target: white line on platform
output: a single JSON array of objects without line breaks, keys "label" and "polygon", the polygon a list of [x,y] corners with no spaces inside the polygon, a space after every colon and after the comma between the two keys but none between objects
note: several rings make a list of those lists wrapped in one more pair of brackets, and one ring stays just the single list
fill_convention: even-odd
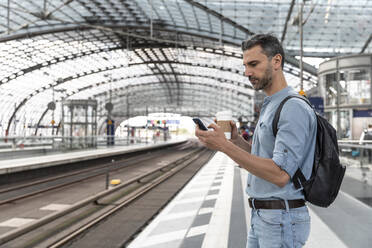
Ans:
[{"label": "white line on platform", "polygon": [[216,190],[221,188],[220,184],[219,186],[216,186],[210,187],[210,190]]},{"label": "white line on platform", "polygon": [[188,211],[177,213],[169,213],[166,215],[162,216],[162,219],[163,221],[166,220],[179,219],[189,217],[193,217],[199,212],[196,210],[192,210],[194,211]]},{"label": "white line on platform", "polygon": [[212,182],[214,183],[222,183],[223,181],[223,179],[217,179]]},{"label": "white line on platform", "polygon": [[205,200],[211,200],[216,199],[220,196],[218,194],[215,194],[211,195],[207,195],[205,198]]},{"label": "white line on platform", "polygon": [[207,230],[209,225],[201,225],[203,226],[199,226],[191,227],[187,234],[187,237],[197,236],[198,235],[205,234]]},{"label": "white line on platform", "polygon": [[205,193],[209,191],[210,190],[210,186],[207,187],[199,188],[188,189],[187,192],[184,193],[195,193],[199,192],[203,193],[203,192]]},{"label": "white line on platform", "polygon": [[176,240],[182,240],[185,236],[187,232],[187,228],[182,230],[171,232],[169,232],[162,234],[148,236],[145,240],[143,240],[142,244],[138,246],[132,246],[135,247],[142,247],[154,245],[163,243],[170,242]]},{"label": "white line on platform", "polygon": [[212,213],[214,209],[215,208],[201,208],[198,213],[199,215],[203,214]]},{"label": "white line on platform", "polygon": [[215,155],[218,159],[214,160],[214,166],[219,166],[228,164],[224,176],[224,180],[221,184],[221,187],[211,218],[202,246],[202,248],[212,248],[227,247],[230,224],[230,216],[232,200],[233,188],[234,166],[234,162],[224,154],[219,152]]},{"label": "white line on platform", "polygon": [[178,200],[177,199],[177,204],[191,203],[196,202],[200,202],[204,201],[205,197],[203,196],[199,197],[189,198]]},{"label": "white line on platform", "polygon": [[214,181],[212,180],[208,182],[196,183],[193,184],[189,186],[194,189],[199,188],[203,188],[207,187],[209,188]]},{"label": "white line on platform", "polygon": [[201,177],[201,173],[205,173],[206,169],[214,168],[213,159],[208,163],[207,163],[181,191],[164,209],[137,237],[129,246],[129,248],[137,248],[159,243],[180,240],[180,245],[188,230],[189,229],[183,229],[176,232],[168,232],[164,234],[160,235],[150,235],[158,227],[163,224],[163,220],[168,220],[185,217],[194,218],[198,214],[205,213],[209,213],[214,210],[200,209],[202,201],[198,207],[191,211],[190,209],[185,209],[186,212],[174,213],[171,212],[174,207],[182,201],[183,201],[186,194],[195,193],[204,193],[204,197],[210,189],[210,187],[214,181],[209,179],[205,182],[205,178]]},{"label": "white line on platform", "polygon": [[210,172],[201,174],[200,177],[206,178],[207,177],[215,177],[218,172],[219,171],[214,171],[212,172],[211,170]]}]

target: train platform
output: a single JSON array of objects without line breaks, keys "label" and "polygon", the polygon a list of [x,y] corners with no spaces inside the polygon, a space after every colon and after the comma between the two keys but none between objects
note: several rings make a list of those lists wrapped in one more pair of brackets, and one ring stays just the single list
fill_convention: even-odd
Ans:
[{"label": "train platform", "polygon": [[[247,232],[250,225],[250,210],[248,205],[247,196],[244,191],[247,174],[245,170],[238,167],[236,163],[222,153],[217,154],[210,160],[144,230],[129,244],[128,248],[241,248],[245,247]],[[311,218],[311,233],[305,247],[326,248],[330,247],[345,248],[360,248],[370,247],[372,240],[371,234],[372,226],[372,207],[360,200],[372,197],[371,183],[363,181],[355,168],[347,171],[343,185],[335,202],[328,208],[321,208],[308,204]],[[367,174],[372,174],[369,169]]]},{"label": "train platform", "polygon": [[30,170],[44,168],[68,163],[72,163],[107,157],[109,157],[128,153],[161,148],[172,145],[179,144],[187,140],[183,138],[179,138],[162,142],[143,144],[132,144],[128,146],[115,146],[102,148],[92,149],[80,151],[71,151],[62,153],[39,156],[33,156],[15,159],[10,159],[0,160],[0,175],[4,174],[8,174]]}]

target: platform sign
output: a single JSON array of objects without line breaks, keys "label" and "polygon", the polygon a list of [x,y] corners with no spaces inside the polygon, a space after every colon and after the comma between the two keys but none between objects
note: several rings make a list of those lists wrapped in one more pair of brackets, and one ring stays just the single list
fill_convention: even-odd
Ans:
[{"label": "platform sign", "polygon": [[308,98],[311,104],[317,112],[321,115],[325,114],[324,113],[324,101],[322,97],[310,97]]},{"label": "platform sign", "polygon": [[362,117],[366,118],[364,117],[372,117],[372,109],[362,110],[358,110],[354,109],[353,112],[353,117],[355,118]]},{"label": "platform sign", "polygon": [[113,120],[106,120],[107,126],[106,130],[108,131],[106,132],[109,137],[107,137],[107,145],[114,145],[115,143],[114,134],[115,136],[115,121]]},{"label": "platform sign", "polygon": [[167,120],[166,123],[168,124],[179,125],[180,124],[180,120]]}]

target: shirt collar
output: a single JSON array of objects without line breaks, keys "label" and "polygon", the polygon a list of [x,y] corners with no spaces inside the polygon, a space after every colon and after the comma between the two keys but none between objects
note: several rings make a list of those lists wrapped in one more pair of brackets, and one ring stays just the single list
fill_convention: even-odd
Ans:
[{"label": "shirt collar", "polygon": [[283,89],[277,92],[270,96],[266,96],[264,99],[264,104],[267,104],[272,101],[281,101],[285,97],[292,93],[295,93],[294,89],[290,86],[288,86]]}]

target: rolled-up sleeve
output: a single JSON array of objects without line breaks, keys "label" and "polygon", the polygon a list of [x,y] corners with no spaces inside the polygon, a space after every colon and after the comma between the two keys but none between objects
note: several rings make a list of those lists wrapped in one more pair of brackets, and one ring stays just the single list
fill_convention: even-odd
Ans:
[{"label": "rolled-up sleeve", "polygon": [[314,119],[312,110],[302,99],[289,99],[283,107],[278,124],[278,132],[275,141],[275,145],[272,159],[276,165],[277,165],[283,170],[287,172],[291,179],[303,161],[305,151],[306,143],[309,140],[310,128]]}]

